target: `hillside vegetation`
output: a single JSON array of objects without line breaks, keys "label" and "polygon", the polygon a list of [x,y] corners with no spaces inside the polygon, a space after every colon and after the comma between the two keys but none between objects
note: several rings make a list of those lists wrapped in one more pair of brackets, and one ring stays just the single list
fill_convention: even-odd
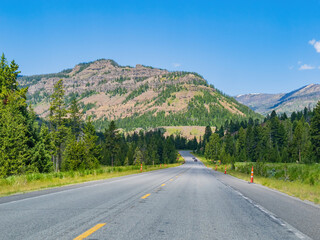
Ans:
[{"label": "hillside vegetation", "polygon": [[220,126],[227,120],[246,120],[250,117],[261,119],[261,116],[235,100],[231,97],[225,95],[211,85],[199,74],[190,72],[173,72],[141,65],[135,67],[121,66],[112,60],[101,59],[93,62],[78,64],[72,69],[68,69],[56,74],[52,74],[29,76],[21,76],[17,79],[22,87],[29,86],[28,99],[33,105],[36,113],[45,118],[49,112],[49,97],[52,93],[54,84],[60,79],[64,81],[66,102],[68,106],[73,97],[77,97],[80,101],[80,105],[85,118],[91,116],[96,128],[100,131],[107,127],[110,121],[115,120],[117,126],[127,129],[167,126],[205,126],[209,124],[213,126]]},{"label": "hillside vegetation", "polygon": [[[126,135],[119,133],[115,124],[112,120],[103,133],[98,136],[90,118],[86,120],[82,117],[83,113],[80,109],[80,104],[76,98],[69,99],[65,97],[65,90],[63,80],[58,80],[54,85],[54,89],[49,98],[49,116],[45,119],[39,119],[33,111],[26,103],[27,87],[18,87],[17,78],[19,73],[17,64],[13,61],[9,64],[3,54],[0,60],[0,179],[4,178],[10,182],[18,175],[43,174],[41,173],[83,171],[100,169],[101,165],[121,166],[170,164],[176,163],[178,154],[176,150],[173,137],[165,137],[161,130],[135,133]],[[68,107],[66,101],[70,102]]]}]

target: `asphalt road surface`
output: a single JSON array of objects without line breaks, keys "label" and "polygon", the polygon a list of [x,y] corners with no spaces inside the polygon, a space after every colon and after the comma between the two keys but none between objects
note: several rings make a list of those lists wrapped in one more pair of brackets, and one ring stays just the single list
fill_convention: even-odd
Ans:
[{"label": "asphalt road surface", "polygon": [[185,151],[180,152],[186,158],[186,163],[179,167],[166,169],[107,180],[99,181],[13,196],[0,198],[0,239],[92,239],[193,239],[289,239],[319,239],[320,208],[257,185],[245,182],[208,169],[200,162],[193,162],[192,155]]}]

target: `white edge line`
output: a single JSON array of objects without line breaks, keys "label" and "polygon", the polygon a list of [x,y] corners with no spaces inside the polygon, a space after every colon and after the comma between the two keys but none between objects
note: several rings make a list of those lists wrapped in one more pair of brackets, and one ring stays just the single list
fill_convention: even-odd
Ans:
[{"label": "white edge line", "polygon": [[245,196],[239,191],[233,188],[227,184],[223,182],[219,179],[216,179],[220,182],[232,190],[251,204],[262,212],[266,214],[269,218],[273,219],[273,221],[286,228],[293,233],[299,238],[302,239],[311,240],[313,239],[298,230],[271,212],[255,202],[249,198]]}]

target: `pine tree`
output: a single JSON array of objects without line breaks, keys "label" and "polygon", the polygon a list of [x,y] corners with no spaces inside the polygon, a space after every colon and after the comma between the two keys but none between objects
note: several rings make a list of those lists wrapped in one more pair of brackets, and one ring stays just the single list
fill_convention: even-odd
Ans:
[{"label": "pine tree", "polygon": [[0,176],[7,176],[16,174],[20,174],[25,172],[27,167],[27,163],[30,158],[30,150],[28,146],[28,130],[25,121],[25,117],[21,113],[19,107],[15,101],[11,101],[15,94],[11,94],[7,99],[8,101],[5,106],[1,101],[0,106]]},{"label": "pine tree", "polygon": [[139,165],[143,163],[144,162],[144,158],[143,153],[140,148],[141,147],[136,147],[134,155],[134,163],[135,165]]},{"label": "pine tree", "polygon": [[8,99],[11,94],[14,93],[21,96],[25,98],[25,94],[27,90],[26,88],[19,90],[18,86],[17,77],[20,72],[21,71],[18,71],[19,66],[16,64],[14,60],[12,61],[10,65],[8,65],[7,61],[4,54],[2,54],[0,62],[0,98],[2,101],[4,105],[6,105],[9,99]]},{"label": "pine tree", "polygon": [[205,131],[205,133],[203,137],[204,142],[210,141],[209,140],[209,139],[212,134],[212,130],[210,126],[206,126]]},{"label": "pine tree", "polygon": [[233,139],[230,133],[228,133],[225,137],[225,150],[227,154],[232,155],[235,153],[235,146],[233,140]]},{"label": "pine tree", "polygon": [[26,171],[30,162],[31,147],[33,147],[30,140],[30,132],[34,132],[32,128],[31,130],[28,125],[28,114],[26,100],[26,96],[27,88],[18,89],[17,75],[21,72],[18,71],[18,66],[13,60],[9,66],[3,53],[0,62],[0,176],[7,176],[15,174],[20,174]]},{"label": "pine tree", "polygon": [[118,132],[114,121],[111,121],[108,129],[105,130],[105,144],[107,152],[110,157],[112,167],[113,165],[114,167],[114,162],[116,154],[120,151],[120,147],[119,143],[120,137]]},{"label": "pine tree", "polygon": [[320,101],[319,101],[314,109],[313,117],[311,119],[311,125],[310,129],[311,135],[311,140],[314,152],[316,157],[316,161],[319,162],[320,162]]},{"label": "pine tree", "polygon": [[87,155],[87,161],[85,164],[85,168],[94,169],[92,168],[97,168],[101,159],[101,151],[102,151],[101,147],[98,143],[98,136],[96,135],[96,131],[91,121],[91,117],[89,119],[85,126],[84,131],[84,142],[86,147]]},{"label": "pine tree", "polygon": [[68,130],[66,126],[67,115],[67,111],[65,106],[64,97],[64,90],[63,81],[61,78],[54,86],[54,91],[51,96],[50,111],[49,119],[50,123],[52,138],[54,143],[55,149],[53,157],[53,161],[55,166],[55,171],[60,171],[62,161],[63,145],[65,142],[68,134]]},{"label": "pine tree", "polygon": [[247,129],[246,132],[246,155],[248,159],[248,160],[252,161],[252,160],[254,153],[254,136],[252,126],[253,125],[249,124]]},{"label": "pine tree", "polygon": [[47,172],[51,172],[53,169],[53,164],[51,160],[51,155],[52,145],[50,140],[48,127],[44,124],[43,124],[40,131],[39,138],[34,148],[32,155],[32,165],[36,170],[37,171],[41,173]]},{"label": "pine tree", "polygon": [[219,158],[220,151],[221,147],[221,141],[218,134],[214,133],[210,136],[209,141],[206,145],[205,153],[205,157],[208,159],[214,160],[218,160]]},{"label": "pine tree", "polygon": [[79,104],[76,98],[74,96],[71,101],[71,104],[69,112],[70,112],[70,126],[71,124],[72,134],[76,135],[75,136],[77,140],[78,139],[81,131],[81,124],[82,114],[79,109]]},{"label": "pine tree", "polygon": [[83,163],[87,161],[87,152],[85,147],[85,143],[82,139],[78,141],[74,135],[70,134],[69,134],[67,139],[66,142],[66,146],[64,152],[63,151],[64,161],[62,166],[64,171],[65,170],[70,170],[85,169],[85,168]]}]

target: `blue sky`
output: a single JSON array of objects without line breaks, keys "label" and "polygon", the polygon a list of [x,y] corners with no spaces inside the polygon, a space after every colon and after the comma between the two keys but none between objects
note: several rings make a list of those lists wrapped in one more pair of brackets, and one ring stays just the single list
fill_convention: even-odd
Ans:
[{"label": "blue sky", "polygon": [[320,69],[320,0],[282,0],[186,1],[164,0],[142,1],[99,1],[95,0],[33,1],[11,1],[0,0],[0,52],[4,52],[9,61],[13,59],[19,64],[23,75],[50,73],[73,67],[78,63],[103,58],[113,59],[121,65],[132,65],[141,64],[173,70],[181,70],[198,72],[217,88],[230,95],[261,92],[270,93],[287,92],[311,83],[319,83]]}]

